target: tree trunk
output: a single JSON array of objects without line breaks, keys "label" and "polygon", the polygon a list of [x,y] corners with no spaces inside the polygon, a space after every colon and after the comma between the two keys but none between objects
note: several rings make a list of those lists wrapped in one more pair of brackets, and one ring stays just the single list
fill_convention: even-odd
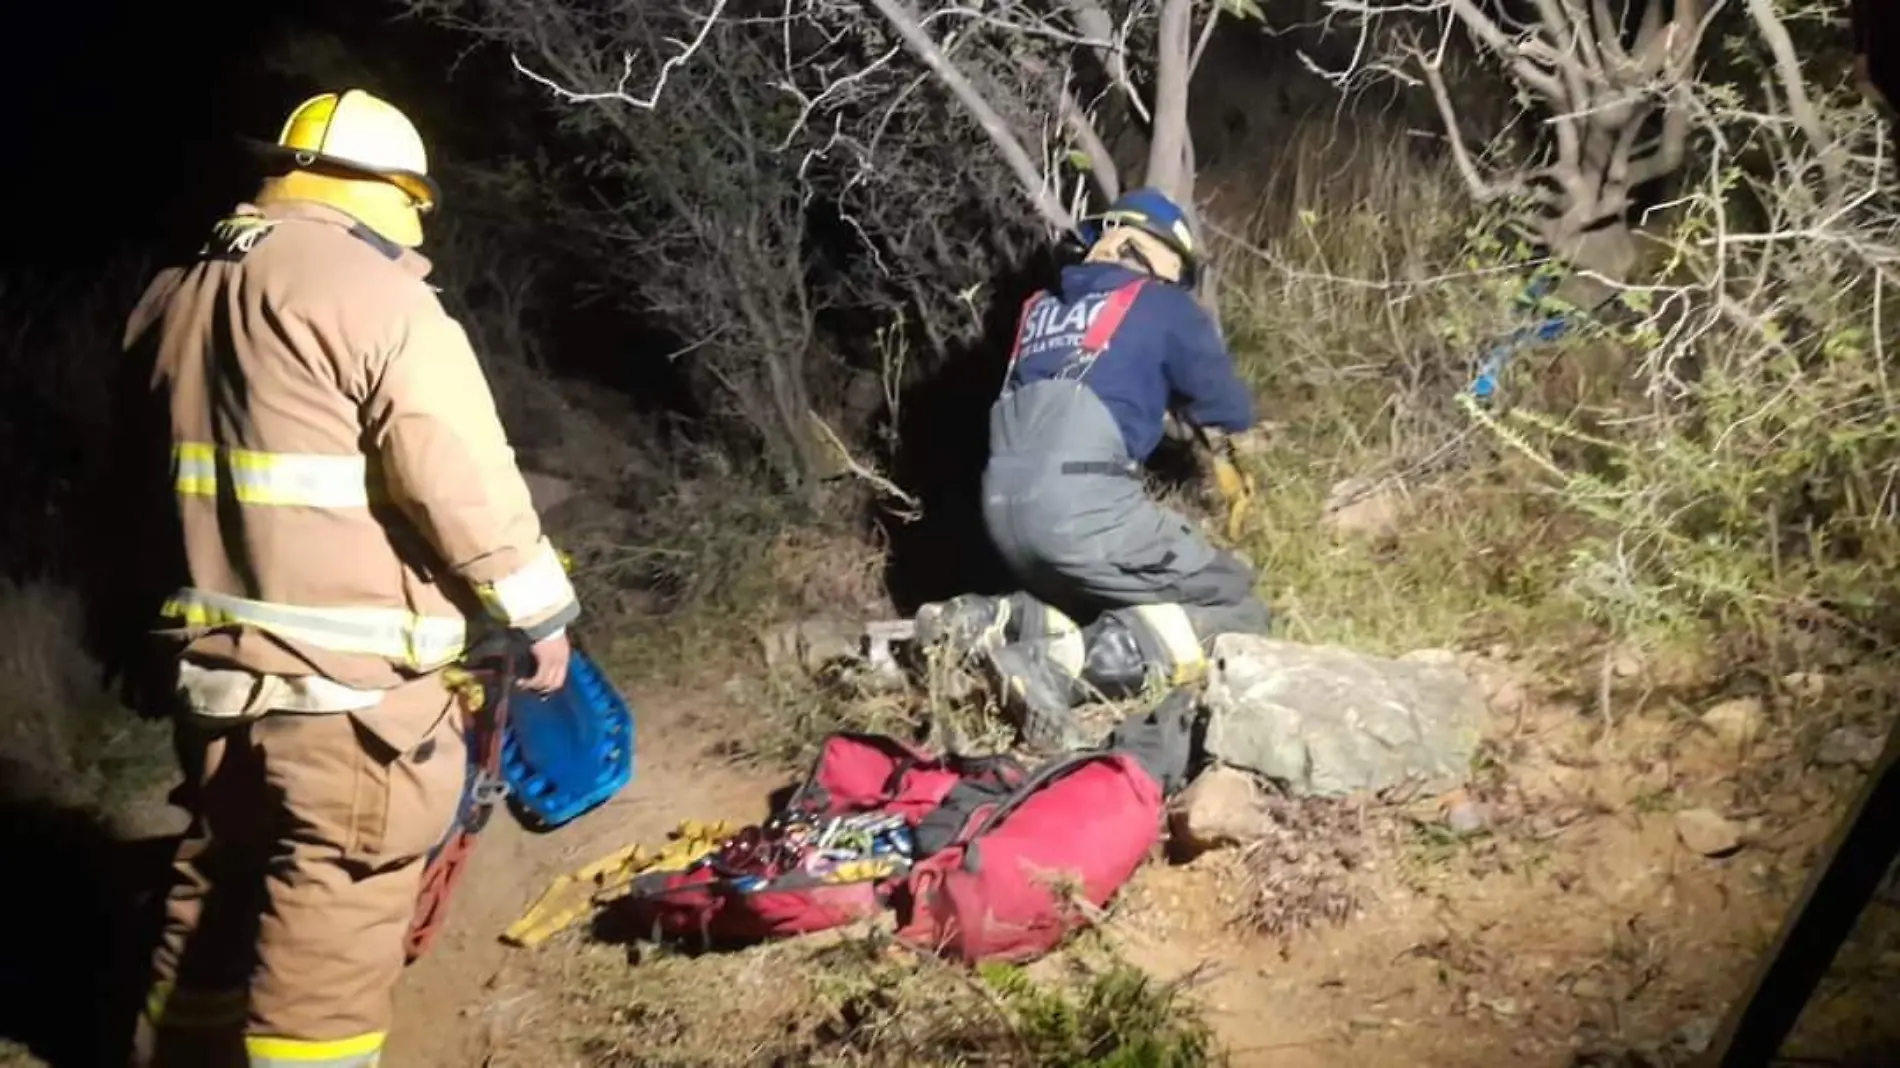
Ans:
[{"label": "tree trunk", "polygon": [[1192,59],[1192,0],[1166,0],[1160,19],[1158,32],[1156,88],[1153,137],[1150,143],[1146,182],[1182,204],[1191,202],[1193,174],[1189,168],[1188,125],[1188,96]]}]

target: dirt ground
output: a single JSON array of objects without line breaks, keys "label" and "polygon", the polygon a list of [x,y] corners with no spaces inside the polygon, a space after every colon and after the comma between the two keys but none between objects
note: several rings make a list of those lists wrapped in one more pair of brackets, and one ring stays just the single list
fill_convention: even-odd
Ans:
[{"label": "dirt ground", "polygon": [[[545,982],[551,966],[558,980],[560,941],[538,953],[506,946],[498,937],[556,877],[634,842],[659,842],[684,818],[755,820],[767,814],[768,793],[782,783],[784,776],[736,767],[707,754],[719,735],[708,730],[706,700],[696,693],[644,694],[628,694],[638,716],[634,781],[609,803],[552,833],[530,834],[505,815],[491,822],[451,903],[452,915],[427,956],[413,964],[399,989],[396,1018],[403,1023],[392,1034],[385,1062],[395,1068],[469,1068],[486,1064],[496,1048],[532,1046],[544,1012],[558,1000]],[[545,1064],[565,1063],[550,1049]]]},{"label": "dirt ground", "polygon": [[[1182,864],[1150,863],[1117,902],[1106,935],[1125,958],[1164,979],[1196,973],[1192,989],[1235,1065],[1456,1067],[1675,1063],[1704,1046],[1757,954],[1768,943],[1860,773],[1853,766],[1815,767],[1814,740],[1845,717],[1816,694],[1769,703],[1763,737],[1742,748],[1714,736],[1691,709],[1666,702],[1626,709],[1607,734],[1597,711],[1559,700],[1535,700],[1498,725],[1493,778],[1482,790],[1489,826],[1473,836],[1449,835],[1415,810],[1370,812],[1360,825],[1365,860],[1349,878],[1358,909],[1347,919],[1269,937],[1235,921],[1254,901],[1265,857],[1225,849]],[[634,1029],[642,1017],[637,995],[590,996],[589,990],[643,967],[623,948],[591,945],[577,932],[530,951],[502,946],[496,936],[553,876],[633,841],[659,841],[681,818],[757,818],[783,773],[733,766],[714,754],[734,715],[708,692],[632,694],[641,719],[635,782],[613,803],[552,835],[529,836],[503,818],[487,832],[435,949],[405,977],[388,1064],[395,1068],[598,1064],[600,1033]],[[1882,1018],[1900,961],[1891,905],[1877,902],[1786,1054],[1815,1058],[1797,1063],[1890,1064],[1900,1026]],[[713,959],[668,962],[667,978],[705,987],[682,1001],[703,1010],[696,1024],[667,1009],[684,1043],[693,1027],[770,1026],[772,992],[784,990],[801,958],[771,946]],[[1737,853],[1710,860],[1678,839],[1676,812],[1706,806],[1732,819],[1746,840]]]}]

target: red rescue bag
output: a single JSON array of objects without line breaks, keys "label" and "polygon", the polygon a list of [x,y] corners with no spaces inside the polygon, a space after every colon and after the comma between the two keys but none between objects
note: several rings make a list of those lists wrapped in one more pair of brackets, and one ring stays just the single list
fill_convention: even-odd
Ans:
[{"label": "red rescue bag", "polygon": [[789,829],[836,817],[883,814],[907,831],[929,814],[960,781],[977,780],[1014,786],[1028,779],[1022,766],[1008,757],[969,759],[936,756],[891,737],[841,732],[826,739],[810,772],[771,820],[739,832],[704,864],[657,879],[657,884],[625,899],[625,916],[635,934],[661,938],[695,937],[716,944],[740,944],[809,933],[850,924],[889,908],[892,891],[910,868],[902,855],[890,854],[841,863],[816,873],[803,866],[811,850]]},{"label": "red rescue bag", "polygon": [[1100,909],[1125,884],[1159,840],[1164,802],[1160,786],[1132,754],[1113,750],[1083,754],[1047,765],[1003,800],[975,807],[951,843],[914,865],[900,899],[900,940],[969,963],[991,960],[1023,962],[1047,953],[1089,920],[1074,898]]}]

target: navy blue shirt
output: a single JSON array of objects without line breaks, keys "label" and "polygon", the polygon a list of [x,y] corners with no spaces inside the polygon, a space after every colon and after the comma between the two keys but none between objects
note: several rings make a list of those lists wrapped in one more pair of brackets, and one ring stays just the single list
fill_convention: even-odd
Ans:
[{"label": "navy blue shirt", "polygon": [[[1109,345],[1080,378],[1113,415],[1133,460],[1143,463],[1160,442],[1163,416],[1175,400],[1200,425],[1236,433],[1249,429],[1254,419],[1252,395],[1237,376],[1231,358],[1204,309],[1181,287],[1150,278],[1141,288]],[[1017,362],[1009,378],[1012,387],[1057,377],[1076,377],[1075,361],[1083,335],[1112,292],[1144,275],[1119,265],[1086,263],[1063,268],[1057,288],[1037,301],[1024,316],[1017,337]]]}]

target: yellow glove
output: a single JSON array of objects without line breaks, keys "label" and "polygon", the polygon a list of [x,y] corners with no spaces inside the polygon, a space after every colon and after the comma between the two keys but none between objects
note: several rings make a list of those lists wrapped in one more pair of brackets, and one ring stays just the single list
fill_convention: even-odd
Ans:
[{"label": "yellow glove", "polygon": [[1242,471],[1229,455],[1215,454],[1211,459],[1213,480],[1218,492],[1228,509],[1224,528],[1227,539],[1233,543],[1240,538],[1255,489],[1253,477]]}]

